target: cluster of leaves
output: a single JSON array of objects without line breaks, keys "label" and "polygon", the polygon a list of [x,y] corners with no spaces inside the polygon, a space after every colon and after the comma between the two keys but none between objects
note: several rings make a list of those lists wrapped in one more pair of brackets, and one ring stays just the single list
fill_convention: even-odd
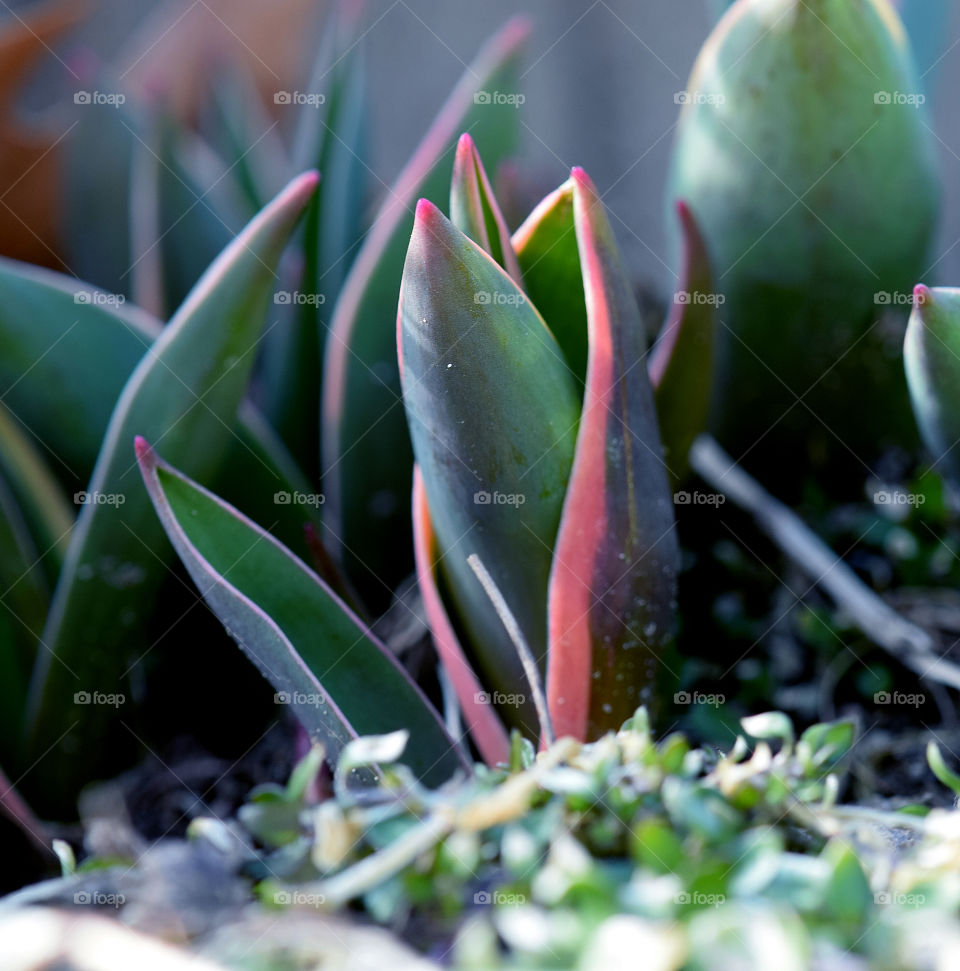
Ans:
[{"label": "cluster of leaves", "polygon": [[[279,926],[296,914],[315,929],[312,937],[255,942],[240,920],[227,941],[193,943],[226,967],[252,969],[307,965],[320,959],[325,939],[321,928],[355,900],[375,920],[445,966],[475,968],[624,967],[638,953],[655,969],[759,966],[776,958],[777,967],[926,969],[947,966],[956,956],[956,909],[960,901],[955,865],[960,842],[956,813],[912,807],[902,812],[882,812],[837,804],[857,741],[850,721],[815,725],[796,738],[789,718],[774,712],[743,720],[742,734],[728,753],[694,748],[679,733],[655,742],[643,709],[618,731],[587,745],[565,738],[538,755],[515,734],[509,764],[433,789],[425,789],[402,763],[406,734],[358,739],[344,749],[330,792],[319,804],[314,797],[323,752],[313,750],[298,767],[286,787],[264,786],[253,793],[233,824],[202,817],[191,826],[192,843],[212,845],[235,861]],[[928,756],[935,775],[956,793],[960,784],[932,745]],[[91,886],[115,860],[68,876],[70,888]],[[377,787],[356,787],[355,772],[374,761],[384,768]]]},{"label": "cluster of leaves", "polygon": [[[144,697],[142,673],[176,644],[208,642],[211,634],[201,611],[192,613],[136,467],[132,437],[143,433],[189,474],[211,485],[302,555],[327,562],[321,533],[336,556],[341,541],[360,551],[365,544],[320,515],[320,390],[328,316],[342,288],[360,297],[364,310],[337,310],[349,331],[355,320],[380,326],[350,339],[351,354],[329,364],[328,389],[347,388],[345,405],[326,410],[331,437],[367,403],[366,388],[352,388],[344,370],[361,356],[381,375],[378,356],[397,372],[393,324],[412,200],[420,193],[447,196],[457,131],[468,126],[488,135],[494,161],[510,149],[516,121],[507,107],[475,104],[476,87],[508,88],[526,28],[515,22],[491,43],[453,94],[367,236],[352,285],[344,285],[364,220],[362,64],[352,4],[343,4],[330,16],[310,81],[299,86],[317,93],[307,106],[279,102],[283,123],[264,121],[264,131],[284,138],[264,156],[253,111],[263,95],[239,77],[244,97],[206,99],[203,118],[173,118],[164,99],[152,102],[103,71],[98,92],[115,92],[108,104],[78,102],[67,170],[83,189],[66,194],[100,210],[83,218],[83,240],[67,256],[90,282],[8,260],[0,264],[0,393],[4,399],[0,422],[0,575],[6,595],[0,625],[3,705],[0,761],[15,779],[30,765],[29,795],[51,812],[68,812],[80,783],[124,764],[124,745],[101,745],[122,706],[136,722]],[[413,551],[400,542],[400,554],[380,558],[397,572],[365,577],[377,610],[409,568]],[[363,524],[367,550],[391,550],[390,531],[377,521]],[[42,18],[25,26],[32,57],[47,35]],[[286,178],[313,165],[324,173],[298,176],[270,202]],[[387,424],[377,438],[392,445],[398,436]]]},{"label": "cluster of leaves", "polygon": [[[275,849],[262,861],[271,873],[259,890],[266,903],[334,909],[357,897],[375,919],[414,936],[459,967],[621,967],[626,954],[644,954],[652,968],[755,967],[777,954],[778,966],[870,967],[922,968],[950,958],[959,890],[952,870],[958,836],[955,813],[912,808],[900,813],[871,812],[835,803],[857,739],[851,722],[813,725],[797,739],[788,718],[776,712],[746,718],[731,752],[693,748],[681,734],[654,741],[643,709],[620,730],[588,745],[562,740],[535,759],[531,746],[515,737],[511,765],[442,791],[425,792],[401,766],[387,773],[380,788],[359,798],[340,787],[337,797],[315,808],[300,807],[301,831],[279,822],[265,827],[266,801],[262,795],[242,813],[259,839]],[[340,775],[357,760],[396,755],[403,741],[365,739],[340,768]],[[959,782],[931,745],[930,766],[943,783],[957,792]],[[921,952],[917,944],[940,923],[941,928]],[[296,883],[285,876],[297,857]]]}]

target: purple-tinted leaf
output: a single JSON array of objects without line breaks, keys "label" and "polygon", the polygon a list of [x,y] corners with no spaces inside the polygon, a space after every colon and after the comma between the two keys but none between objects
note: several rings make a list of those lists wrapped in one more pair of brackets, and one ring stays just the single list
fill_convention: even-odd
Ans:
[{"label": "purple-tinted leaf", "polygon": [[585,395],[572,474],[566,496],[550,580],[548,698],[556,733],[588,739],[620,726],[642,703],[650,703],[660,655],[672,636],[675,589],[678,554],[671,501],[645,362],[646,346],[641,318],[608,221],[593,184],[582,170],[575,169],[571,179],[574,221],[582,269],[590,344]]},{"label": "purple-tinted leaf", "polygon": [[450,219],[453,224],[494,258],[518,284],[522,285],[521,273],[509,232],[473,139],[465,132],[458,142],[451,185],[450,202]]},{"label": "purple-tinted leaf", "polygon": [[713,383],[713,362],[716,321],[716,301],[707,251],[692,212],[684,202],[677,206],[684,242],[684,262],[680,285],[674,297],[674,305],[650,359],[649,372],[654,391],[661,438],[673,489],[687,474],[689,449],[696,437],[706,429]]},{"label": "purple-tinted leaf", "polygon": [[455,228],[431,203],[421,200],[405,266],[398,323],[404,403],[440,552],[440,570],[449,584],[451,598],[473,649],[477,672],[489,689],[518,703],[501,706],[501,715],[536,738],[538,722],[519,657],[492,604],[467,562],[469,554],[478,554],[506,599],[540,665],[546,663],[546,592],[553,546],[571,466],[580,406],[576,386],[557,345],[539,314],[512,279],[487,254]]},{"label": "purple-tinted leaf", "polygon": [[491,697],[485,690],[471,667],[447,613],[437,584],[436,565],[436,542],[420,471],[415,465],[413,493],[414,544],[418,582],[428,623],[437,652],[457,696],[468,729],[485,761],[491,766],[509,760],[509,737],[503,724],[492,705]]}]

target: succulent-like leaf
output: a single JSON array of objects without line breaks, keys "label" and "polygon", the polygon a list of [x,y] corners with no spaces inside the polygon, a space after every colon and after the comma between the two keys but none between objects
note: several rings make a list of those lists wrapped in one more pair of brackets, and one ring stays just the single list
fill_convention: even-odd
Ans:
[{"label": "succulent-like leaf", "polygon": [[668,482],[662,455],[653,398],[646,371],[646,345],[640,312],[621,264],[613,233],[593,184],[582,170],[575,169],[571,177],[574,218],[587,311],[590,347],[585,394],[574,465],[566,495],[550,579],[548,699],[556,734],[590,738],[621,725],[641,704],[655,701],[652,691],[661,654],[672,637],[678,551]]},{"label": "succulent-like leaf", "polygon": [[960,288],[930,288],[919,284],[914,291],[913,308],[905,339],[904,361],[914,413],[924,441],[938,469],[948,476],[955,489],[960,488]]},{"label": "succulent-like leaf", "polygon": [[696,437],[706,429],[713,383],[714,347],[716,324],[716,301],[707,251],[693,215],[686,203],[680,202],[677,207],[684,240],[684,260],[679,287],[675,293],[673,308],[651,355],[649,372],[654,391],[661,438],[672,487],[676,487],[687,474],[689,449]]},{"label": "succulent-like leaf", "polygon": [[796,477],[778,461],[783,449],[792,450],[815,468],[820,465],[834,489],[862,481],[862,464],[877,459],[885,447],[909,442],[909,409],[905,383],[878,322],[880,304],[908,291],[929,261],[940,205],[936,147],[907,39],[887,0],[743,0],[732,6],[705,44],[688,81],[671,163],[669,199],[686,201],[695,214],[724,296],[717,402],[710,424],[726,449],[749,453],[749,462],[786,486]]},{"label": "succulent-like leaf", "polygon": [[532,703],[521,662],[495,610],[466,560],[476,552],[503,594],[539,664],[546,662],[546,594],[553,546],[573,457],[579,409],[578,390],[556,343],[534,306],[498,264],[458,230],[429,202],[421,199],[404,269],[398,326],[404,403],[440,552],[440,567],[475,654],[476,670],[493,692],[522,697],[516,708],[501,706],[503,717],[536,738],[538,721]]},{"label": "succulent-like leaf", "polygon": [[[943,57],[943,49],[942,38],[947,27],[950,8],[949,0],[892,0],[892,5],[900,15],[909,36],[920,76],[926,82],[931,71]],[[709,0],[709,5],[713,19],[718,19],[732,4],[734,0]]]},{"label": "succulent-like leaf", "polygon": [[397,180],[355,261],[334,312],[325,357],[322,467],[328,502],[325,514],[332,533],[341,540],[339,553],[349,570],[366,591],[383,599],[383,585],[369,582],[370,572],[390,586],[399,582],[410,568],[405,551],[410,548],[409,494],[413,459],[400,401],[394,327],[404,257],[413,220],[413,203],[419,195],[444,204],[448,198],[455,138],[468,129],[483,147],[489,164],[495,164],[512,149],[517,124],[515,105],[498,103],[494,95],[516,92],[519,49],[529,30],[524,21],[512,21],[484,49],[451,94],[426,138]]},{"label": "succulent-like leaf", "polygon": [[414,741],[408,753],[409,764],[420,777],[433,784],[440,784],[466,766],[432,706],[390,652],[305,564],[252,521],[162,461],[143,439],[137,439],[137,453],[143,477],[163,527],[206,601],[245,653],[278,692],[278,703],[292,705],[299,720],[313,740],[322,742],[333,765],[344,747],[357,736],[407,729]]},{"label": "succulent-like leaf", "polygon": [[418,583],[431,633],[437,652],[457,696],[468,729],[485,761],[491,766],[509,760],[510,744],[508,734],[492,703],[491,696],[486,692],[468,660],[448,615],[438,586],[436,542],[420,470],[414,466],[413,511],[414,545]]},{"label": "succulent-like leaf", "polygon": [[458,141],[451,184],[450,203],[450,219],[453,224],[494,258],[521,287],[522,276],[508,229],[474,141],[468,133],[464,133]]},{"label": "succulent-like leaf", "polygon": [[[40,753],[57,744],[73,721],[71,700],[77,691],[117,692],[145,647],[134,635],[151,605],[159,577],[155,566],[162,533],[139,481],[130,447],[137,430],[145,430],[181,463],[203,478],[214,474],[232,438],[231,427],[244,393],[273,285],[276,264],[317,183],[317,174],[309,173],[295,180],[218,258],[130,377],[114,410],[72,539],[45,632],[32,692],[31,719],[33,742]],[[76,776],[94,770],[95,761],[64,760],[62,746],[43,759],[44,770]],[[87,741],[94,745],[104,727],[104,705],[89,708],[82,727]]]},{"label": "succulent-like leaf", "polygon": [[66,551],[75,516],[75,508],[68,504],[64,493],[35,445],[23,431],[16,418],[4,405],[0,404],[0,474],[5,478],[22,510],[31,534],[38,549],[44,572],[51,586],[55,583]]},{"label": "succulent-like leaf", "polygon": [[569,180],[540,203],[512,237],[522,272],[525,290],[548,324],[557,340],[573,373],[582,385],[586,377],[588,350],[587,314],[573,211],[573,185]]}]

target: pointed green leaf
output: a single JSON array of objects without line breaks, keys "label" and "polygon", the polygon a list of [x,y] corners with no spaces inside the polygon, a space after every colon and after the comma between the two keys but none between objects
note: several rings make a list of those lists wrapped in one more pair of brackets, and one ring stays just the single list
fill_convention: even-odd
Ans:
[{"label": "pointed green leaf", "polygon": [[572,371],[582,385],[586,377],[588,352],[587,314],[573,211],[573,185],[568,181],[540,203],[513,236],[513,242],[523,276],[525,290],[548,324],[562,349]]},{"label": "pointed green leaf", "polygon": [[410,571],[409,495],[413,455],[401,408],[394,328],[403,263],[413,219],[413,203],[419,195],[445,203],[449,192],[455,138],[468,130],[483,147],[489,163],[494,165],[512,150],[518,122],[516,106],[508,97],[516,92],[519,49],[529,30],[524,21],[512,21],[487,45],[455,88],[430,131],[388,195],[346,281],[331,322],[325,362],[322,461],[325,491],[329,499],[325,514],[332,533],[340,539],[339,554],[366,594],[383,602],[383,583],[393,587]]},{"label": "pointed green leaf", "polygon": [[722,298],[714,291],[706,248],[692,213],[686,203],[680,202],[677,207],[684,241],[684,263],[679,287],[674,296],[674,305],[650,358],[649,372],[654,391],[657,413],[665,460],[669,469],[672,489],[676,488],[687,474],[689,448],[699,434],[706,430],[713,384],[713,364],[717,301]]},{"label": "pointed green leaf", "polygon": [[465,766],[434,709],[389,651],[304,563],[248,518],[159,459],[143,439],[137,439],[137,454],[149,495],[171,542],[206,600],[231,635],[276,689],[278,704],[290,704],[312,740],[323,743],[328,760],[334,765],[344,747],[359,735],[380,734],[405,728],[413,740],[406,761],[423,780],[438,786]]},{"label": "pointed green leaf", "polygon": [[[61,789],[79,776],[95,771],[96,760],[69,758],[62,743],[65,730],[74,723],[74,694],[79,691],[122,693],[130,673],[147,647],[136,636],[151,607],[161,573],[156,567],[162,534],[139,480],[131,450],[132,437],[142,428],[194,474],[208,478],[214,474],[232,438],[232,423],[244,394],[274,283],[275,266],[316,186],[318,175],[312,172],[295,180],[218,258],[130,377],[115,408],[74,532],[46,628],[30,702],[34,750],[47,753],[41,766],[44,773],[63,773]],[[109,716],[105,706],[90,706],[82,722],[83,740],[95,746]]]},{"label": "pointed green leaf", "polygon": [[579,403],[575,383],[554,340],[539,314],[515,283],[488,255],[461,233],[429,202],[421,199],[404,269],[398,324],[404,403],[441,555],[440,567],[473,649],[477,671],[491,690],[505,696],[524,695],[517,706],[500,705],[503,717],[537,738],[537,721],[521,663],[492,604],[467,563],[467,556],[477,553],[504,595],[539,663],[545,665],[547,584],[552,551],[575,445]]},{"label": "pointed green leaf", "polygon": [[450,218],[453,224],[494,258],[518,284],[522,285],[521,272],[506,223],[472,137],[466,133],[460,136],[455,157],[450,196]]},{"label": "pointed green leaf", "polygon": [[591,181],[582,170],[574,169],[571,179],[573,212],[587,312],[590,350],[575,459],[563,511],[550,580],[549,611],[550,650],[546,689],[556,733],[590,739],[620,726],[641,705],[655,702],[655,681],[663,651],[672,639],[678,553],[671,500],[645,361],[647,350],[641,317],[602,204]]},{"label": "pointed green leaf", "polygon": [[918,285],[914,292],[913,307],[905,339],[904,360],[913,409],[921,434],[937,468],[948,477],[955,488],[960,488],[960,289],[934,288]]},{"label": "pointed green leaf", "polygon": [[419,468],[415,466],[413,493],[414,544],[418,584],[427,620],[437,652],[457,696],[467,728],[487,764],[492,766],[509,760],[510,746],[508,734],[493,705],[491,695],[485,691],[468,660],[448,615],[438,586],[436,541]]}]

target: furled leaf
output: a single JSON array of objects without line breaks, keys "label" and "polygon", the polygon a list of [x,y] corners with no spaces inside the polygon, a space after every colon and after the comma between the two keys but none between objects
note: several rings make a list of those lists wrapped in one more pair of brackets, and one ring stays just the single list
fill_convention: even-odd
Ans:
[{"label": "furled leaf", "polygon": [[68,543],[74,520],[75,509],[68,504],[65,496],[39,451],[20,426],[16,418],[4,405],[0,404],[0,473],[7,481],[20,507],[38,550],[44,573],[52,586],[56,581]]},{"label": "furled leaf", "polygon": [[564,505],[550,579],[548,701],[557,734],[591,738],[618,727],[642,704],[653,704],[655,681],[663,652],[671,641],[678,556],[672,505],[645,361],[647,349],[641,318],[608,221],[593,184],[582,170],[572,171],[573,212],[587,312],[590,349],[575,461]]},{"label": "furled leaf", "polygon": [[60,264],[59,217],[60,196],[58,190],[63,132],[59,130],[49,131],[22,125],[16,100],[18,90],[34,66],[44,58],[51,56],[52,45],[83,16],[85,5],[77,0],[53,0],[16,13],[6,4],[0,31],[0,184],[3,188],[3,204],[0,208],[0,254],[52,266]]},{"label": "furled leaf", "polygon": [[938,469],[947,475],[955,488],[960,488],[960,289],[946,288],[929,288],[921,284],[914,291],[913,307],[905,338],[904,361],[914,413],[924,441]]},{"label": "furled leaf", "polygon": [[[42,763],[44,772],[61,772],[67,780],[95,771],[96,759],[65,759],[62,737],[73,721],[73,697],[77,691],[120,693],[146,646],[135,636],[152,603],[162,572],[157,569],[161,532],[139,480],[130,447],[134,434],[142,428],[199,477],[213,476],[232,438],[231,426],[244,393],[273,285],[276,264],[318,181],[315,172],[296,179],[219,257],[134,371],[114,410],[72,539],[44,635],[31,698],[31,729],[36,752],[48,752]],[[103,705],[89,707],[81,724],[85,742],[95,747],[108,717]]]},{"label": "furled leaf", "polygon": [[717,295],[714,291],[708,258],[703,240],[689,207],[681,201],[677,207],[684,240],[684,263],[679,287],[674,295],[674,305],[652,354],[649,366],[665,459],[670,473],[671,487],[675,488],[687,474],[689,449],[696,437],[706,429],[713,383],[713,362]]},{"label": "furled leaf", "polygon": [[492,765],[508,761],[510,749],[509,736],[493,705],[491,695],[484,690],[464,652],[445,608],[437,582],[436,542],[419,468],[414,467],[413,506],[414,545],[418,583],[434,644],[456,694],[468,729],[486,763]]},{"label": "furled leaf", "polygon": [[504,718],[536,738],[538,724],[521,662],[492,604],[467,563],[467,556],[477,553],[503,594],[539,664],[546,663],[546,592],[553,546],[573,457],[579,409],[577,389],[555,340],[534,307],[514,282],[487,254],[461,233],[429,202],[421,199],[404,269],[398,326],[404,403],[440,552],[440,567],[475,654],[476,669],[490,689],[512,702],[498,705]]},{"label": "furled leaf", "polygon": [[365,592],[383,601],[383,584],[370,581],[371,574],[394,587],[409,570],[410,529],[409,508],[412,456],[400,400],[394,326],[403,263],[413,219],[413,204],[418,195],[445,203],[449,190],[454,142],[460,132],[469,130],[492,165],[511,151],[517,126],[515,104],[495,102],[494,95],[515,95],[519,49],[528,32],[526,22],[514,21],[492,40],[456,86],[425,139],[392,188],[350,272],[332,317],[325,358],[322,464],[329,501],[325,513],[332,533],[340,539],[339,554]]},{"label": "furled leaf", "polygon": [[[944,32],[947,28],[950,9],[949,0],[892,0],[892,5],[899,14],[909,35],[920,78],[928,83],[928,76],[944,57],[943,42]],[[712,16],[718,20],[734,0],[709,0],[709,6]]]},{"label": "furled leaf", "polygon": [[453,224],[494,258],[518,284],[522,286],[521,272],[505,220],[494,195],[493,190],[474,141],[468,133],[464,133],[458,142],[451,184],[450,203],[450,218]]},{"label": "furled leaf", "polygon": [[159,459],[143,439],[137,439],[137,452],[143,477],[164,529],[208,604],[240,646],[276,689],[278,704],[290,704],[312,739],[322,743],[332,764],[352,738],[406,729],[414,740],[406,759],[419,777],[438,785],[466,766],[426,698],[388,650],[310,569],[260,527]]},{"label": "furled leaf", "polygon": [[587,314],[573,210],[573,185],[569,180],[540,203],[513,236],[513,243],[522,271],[525,290],[552,330],[573,373],[582,385],[586,378],[588,351],[588,335]]}]

